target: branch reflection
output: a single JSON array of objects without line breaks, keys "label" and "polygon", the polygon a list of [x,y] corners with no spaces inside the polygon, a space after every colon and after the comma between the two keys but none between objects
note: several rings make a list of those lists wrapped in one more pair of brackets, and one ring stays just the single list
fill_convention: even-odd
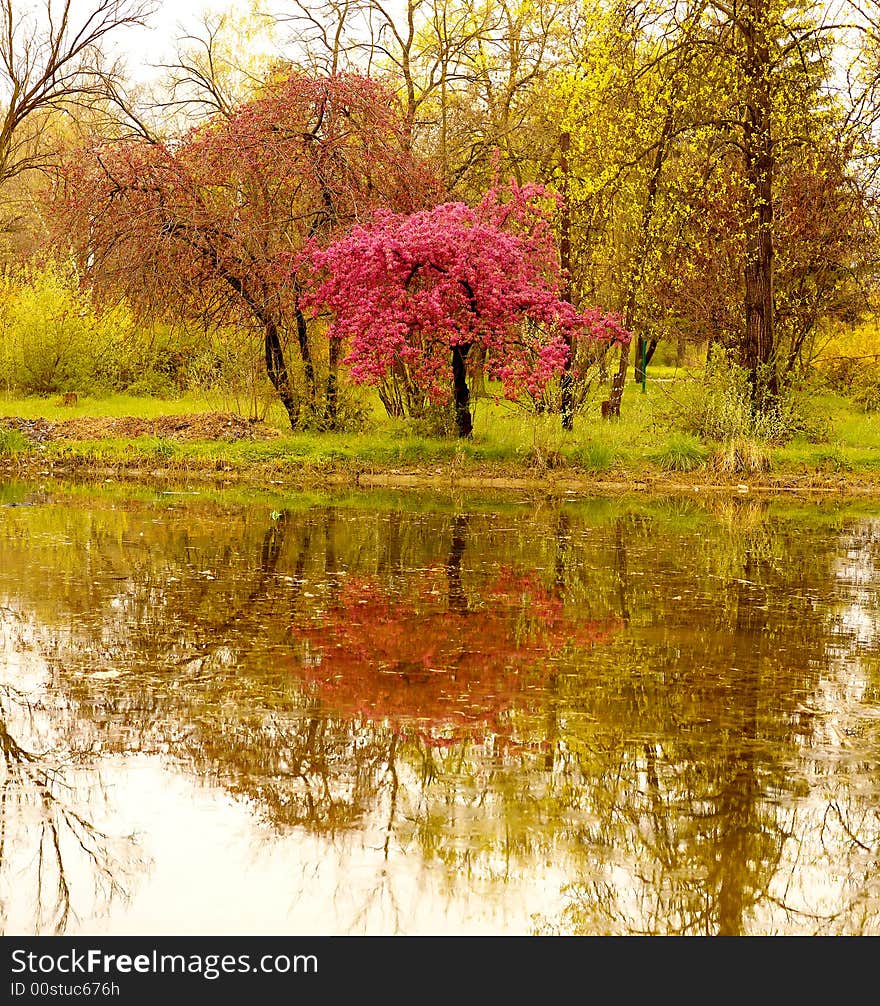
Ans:
[{"label": "branch reflection", "polygon": [[[407,925],[394,870],[402,858],[445,867],[452,884],[513,883],[552,866],[561,902],[536,923],[542,932],[645,933],[880,932],[876,755],[877,666],[866,627],[856,636],[841,632],[855,602],[870,625],[877,598],[834,572],[865,523],[853,519],[804,529],[801,514],[787,523],[762,502],[728,500],[705,507],[675,502],[660,508],[625,504],[483,512],[293,505],[268,517],[258,508],[169,505],[158,522],[151,506],[94,507],[85,521],[77,505],[16,512],[0,530],[1,587],[33,619],[39,647],[58,672],[52,691],[75,712],[79,746],[112,754],[159,753],[240,797],[280,834],[301,828],[330,842],[358,832],[382,854],[370,903],[360,917]],[[65,925],[58,899],[43,913]],[[880,547],[870,535],[857,545],[866,554]],[[32,800],[39,800],[40,781],[27,776]]]}]

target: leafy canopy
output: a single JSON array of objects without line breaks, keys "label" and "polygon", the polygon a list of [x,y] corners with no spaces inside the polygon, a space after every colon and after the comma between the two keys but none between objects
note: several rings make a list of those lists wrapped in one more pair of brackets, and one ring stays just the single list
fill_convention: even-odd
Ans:
[{"label": "leafy canopy", "polygon": [[515,398],[525,390],[535,396],[566,366],[573,339],[628,340],[619,318],[594,309],[579,312],[562,295],[564,279],[551,226],[552,197],[542,186],[510,184],[506,191],[493,186],[475,207],[456,201],[406,215],[383,211],[325,248],[312,250],[311,261],[320,276],[308,301],[314,309],[327,308],[335,316],[328,333],[331,338],[349,340],[348,363],[353,381],[375,385],[397,367],[405,367],[435,402],[449,400],[450,349],[480,345],[486,350],[486,375],[502,382],[506,397]]}]

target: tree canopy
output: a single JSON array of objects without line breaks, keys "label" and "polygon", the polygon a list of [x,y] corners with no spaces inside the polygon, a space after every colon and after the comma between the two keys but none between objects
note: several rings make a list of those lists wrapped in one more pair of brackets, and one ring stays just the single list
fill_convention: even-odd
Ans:
[{"label": "tree canopy", "polygon": [[350,341],[348,360],[354,380],[384,386],[383,397],[392,414],[402,395],[409,402],[423,394],[435,401],[446,401],[453,390],[458,434],[466,437],[471,431],[464,361],[474,345],[482,348],[488,376],[500,381],[507,397],[539,396],[549,381],[565,369],[573,340],[579,337],[623,341],[628,338],[619,319],[594,309],[580,314],[561,295],[564,282],[547,208],[548,192],[537,185],[520,187],[513,181],[505,192],[493,187],[474,208],[457,201],[407,215],[379,211],[369,224],[359,225],[324,250],[315,250],[312,260],[325,277],[309,300],[334,312],[329,337]]},{"label": "tree canopy", "polygon": [[[218,113],[174,141],[137,137],[72,149],[65,162],[55,200],[56,219],[65,240],[73,240],[90,279],[97,285],[121,291],[156,310],[175,310],[244,325],[261,336],[267,373],[295,428],[308,421],[334,424],[335,360],[323,361],[326,386],[322,395],[316,351],[300,307],[300,254],[304,246],[324,243],[380,205],[408,211],[433,200],[439,187],[427,164],[410,149],[407,127],[394,93],[379,82],[358,74],[316,75],[278,66],[260,94],[228,114]],[[289,342],[297,348],[295,371],[286,351]]]}]

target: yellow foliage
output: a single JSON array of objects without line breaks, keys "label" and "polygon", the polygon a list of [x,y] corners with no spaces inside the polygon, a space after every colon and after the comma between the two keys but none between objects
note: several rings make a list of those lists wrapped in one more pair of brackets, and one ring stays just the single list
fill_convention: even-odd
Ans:
[{"label": "yellow foliage", "polygon": [[87,290],[81,287],[78,273],[73,263],[50,259],[42,264],[29,263],[14,269],[7,269],[0,277],[0,380],[7,389],[38,393],[62,391],[84,391],[111,384],[126,356],[134,327],[132,315],[125,305],[118,304],[99,311]]},{"label": "yellow foliage", "polygon": [[816,350],[811,364],[833,384],[845,390],[869,380],[875,382],[880,378],[880,318],[873,317],[854,325],[836,321],[825,321],[816,340]]}]

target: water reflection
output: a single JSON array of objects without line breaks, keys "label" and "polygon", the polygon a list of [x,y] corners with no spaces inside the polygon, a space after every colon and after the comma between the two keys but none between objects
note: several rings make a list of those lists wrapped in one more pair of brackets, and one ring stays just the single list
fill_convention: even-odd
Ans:
[{"label": "water reflection", "polygon": [[[107,793],[100,773],[93,772],[88,750],[83,750],[76,735],[65,730],[67,719],[52,707],[52,698],[30,681],[26,660],[8,661],[0,686],[0,901],[5,922],[17,932],[64,933],[80,910],[93,914],[109,911],[115,903],[127,900],[129,881],[141,865],[135,838],[106,831],[103,822],[108,809]],[[29,627],[6,608],[2,609],[3,653],[28,653],[31,643]]]},{"label": "water reflection", "polygon": [[[253,849],[248,886],[236,889],[235,931],[400,932],[416,931],[709,934],[834,932],[878,934],[878,754],[876,524],[866,513],[739,500],[712,503],[597,501],[540,507],[358,497],[333,502],[106,492],[12,486],[6,494],[37,505],[0,510],[0,587],[7,677],[20,690],[18,714],[3,712],[11,745],[24,749],[29,710],[38,709],[52,741],[28,746],[50,762],[7,759],[6,787],[41,810],[2,812],[24,826],[3,845],[4,929],[15,931],[176,931],[206,924],[212,882],[232,884],[228,848]],[[28,889],[69,891],[53,899],[38,893],[30,922],[23,922],[23,890],[8,881],[29,847],[46,871]],[[40,854],[48,805],[56,828],[78,826],[57,848],[79,848],[88,864]],[[64,780],[64,804],[39,803],[62,761],[76,770]],[[207,874],[183,905],[164,877]],[[145,759],[167,781],[136,797]],[[155,841],[160,821],[179,821],[179,846]],[[102,896],[74,904],[86,876]],[[161,919],[149,892],[158,888],[172,901]],[[196,824],[186,824],[186,801],[204,806]],[[114,778],[108,806],[100,801],[99,779]],[[181,786],[202,787],[173,803],[168,794]],[[201,854],[187,840],[203,828]]]}]

